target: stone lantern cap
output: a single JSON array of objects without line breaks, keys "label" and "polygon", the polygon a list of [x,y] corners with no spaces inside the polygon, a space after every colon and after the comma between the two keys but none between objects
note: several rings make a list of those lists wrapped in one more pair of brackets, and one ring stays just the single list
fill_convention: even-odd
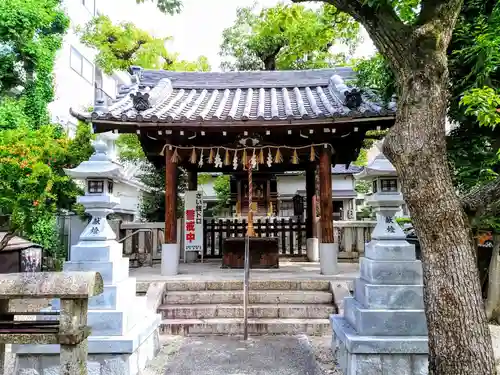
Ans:
[{"label": "stone lantern cap", "polygon": [[101,138],[97,141],[93,142],[93,146],[95,150],[94,154],[88,160],[83,162],[73,169],[64,169],[65,173],[70,177],[76,179],[100,178],[117,179],[123,179],[124,177],[121,166],[118,164],[112,161],[107,145]]},{"label": "stone lantern cap", "polygon": [[385,156],[380,152],[361,172],[354,174],[355,179],[360,180],[372,180],[378,177],[393,177],[397,178],[397,173],[395,168]]}]

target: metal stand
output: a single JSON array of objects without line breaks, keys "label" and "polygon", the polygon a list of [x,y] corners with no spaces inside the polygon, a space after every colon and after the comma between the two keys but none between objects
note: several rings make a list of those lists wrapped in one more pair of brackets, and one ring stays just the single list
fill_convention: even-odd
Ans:
[{"label": "metal stand", "polygon": [[247,234],[245,237],[245,245],[244,268],[244,298],[243,302],[244,316],[244,341],[248,340],[248,315],[249,293],[249,278],[250,274],[249,245],[249,237]]}]

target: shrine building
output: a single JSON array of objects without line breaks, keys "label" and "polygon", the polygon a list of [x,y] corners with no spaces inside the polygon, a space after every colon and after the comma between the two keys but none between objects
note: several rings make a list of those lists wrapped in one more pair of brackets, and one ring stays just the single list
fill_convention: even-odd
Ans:
[{"label": "shrine building", "polygon": [[[307,246],[319,246],[321,272],[328,275],[336,272],[338,245],[334,243],[332,193],[332,165],[343,164],[347,166],[358,157],[366,131],[386,129],[393,125],[395,118],[395,102],[384,105],[372,95],[352,87],[353,70],[345,67],[341,68],[295,71],[211,72],[178,72],[159,70],[145,70],[136,66],[132,69],[133,85],[121,88],[119,98],[109,107],[100,101],[91,113],[71,111],[78,119],[91,122],[95,132],[137,133],[148,160],[158,167],[166,167],[165,183],[165,243],[162,249],[162,262],[178,263],[179,245],[176,226],[177,173],[179,166],[188,172],[188,190],[197,190],[197,173],[204,172],[230,174],[232,191],[237,212],[244,215],[249,211],[258,216],[270,215],[276,208],[273,202],[275,175],[290,171],[305,171],[306,187],[306,214],[305,221]],[[317,200],[320,214],[320,231],[316,233],[315,224]],[[261,254],[261,262],[266,258],[267,254]],[[271,229],[265,237],[272,237]],[[319,173],[319,190],[316,182]]]}]

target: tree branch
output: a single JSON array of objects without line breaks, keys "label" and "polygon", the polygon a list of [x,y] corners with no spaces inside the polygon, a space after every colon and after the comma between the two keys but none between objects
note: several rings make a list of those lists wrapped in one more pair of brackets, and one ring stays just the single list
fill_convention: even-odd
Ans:
[{"label": "tree branch", "polygon": [[[360,0],[319,0],[334,6],[338,9],[350,15],[356,20],[365,26],[366,30],[370,36],[378,50],[385,56],[391,59],[394,67],[399,68],[406,66],[406,58],[410,53],[410,47],[408,43],[414,30],[413,26],[403,23],[390,3],[382,2],[373,7]],[[297,3],[308,1],[306,0],[291,0]]]},{"label": "tree branch", "polygon": [[496,180],[492,181],[473,190],[466,194],[462,198],[462,206],[469,217],[476,217],[488,213],[495,213],[500,207],[499,203],[500,199],[500,175]]},{"label": "tree branch", "polygon": [[15,230],[9,230],[0,241],[0,251],[2,251],[8,244],[10,240],[14,237],[15,237]]}]

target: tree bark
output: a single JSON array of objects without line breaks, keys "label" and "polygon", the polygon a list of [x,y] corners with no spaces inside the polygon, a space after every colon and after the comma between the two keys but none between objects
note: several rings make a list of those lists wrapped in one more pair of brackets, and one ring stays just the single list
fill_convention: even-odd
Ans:
[{"label": "tree bark", "polygon": [[426,51],[420,55],[414,52],[413,68],[400,69],[397,73],[400,94],[396,122],[384,141],[384,153],[394,165],[401,180],[403,192],[422,248],[422,256],[424,283],[424,299],[429,335],[429,374],[463,375],[476,374],[495,374],[493,351],[482,298],[476,259],[476,253],[468,218],[454,189],[447,161],[445,134],[445,122],[447,106],[447,90],[448,76],[445,52]]}]

